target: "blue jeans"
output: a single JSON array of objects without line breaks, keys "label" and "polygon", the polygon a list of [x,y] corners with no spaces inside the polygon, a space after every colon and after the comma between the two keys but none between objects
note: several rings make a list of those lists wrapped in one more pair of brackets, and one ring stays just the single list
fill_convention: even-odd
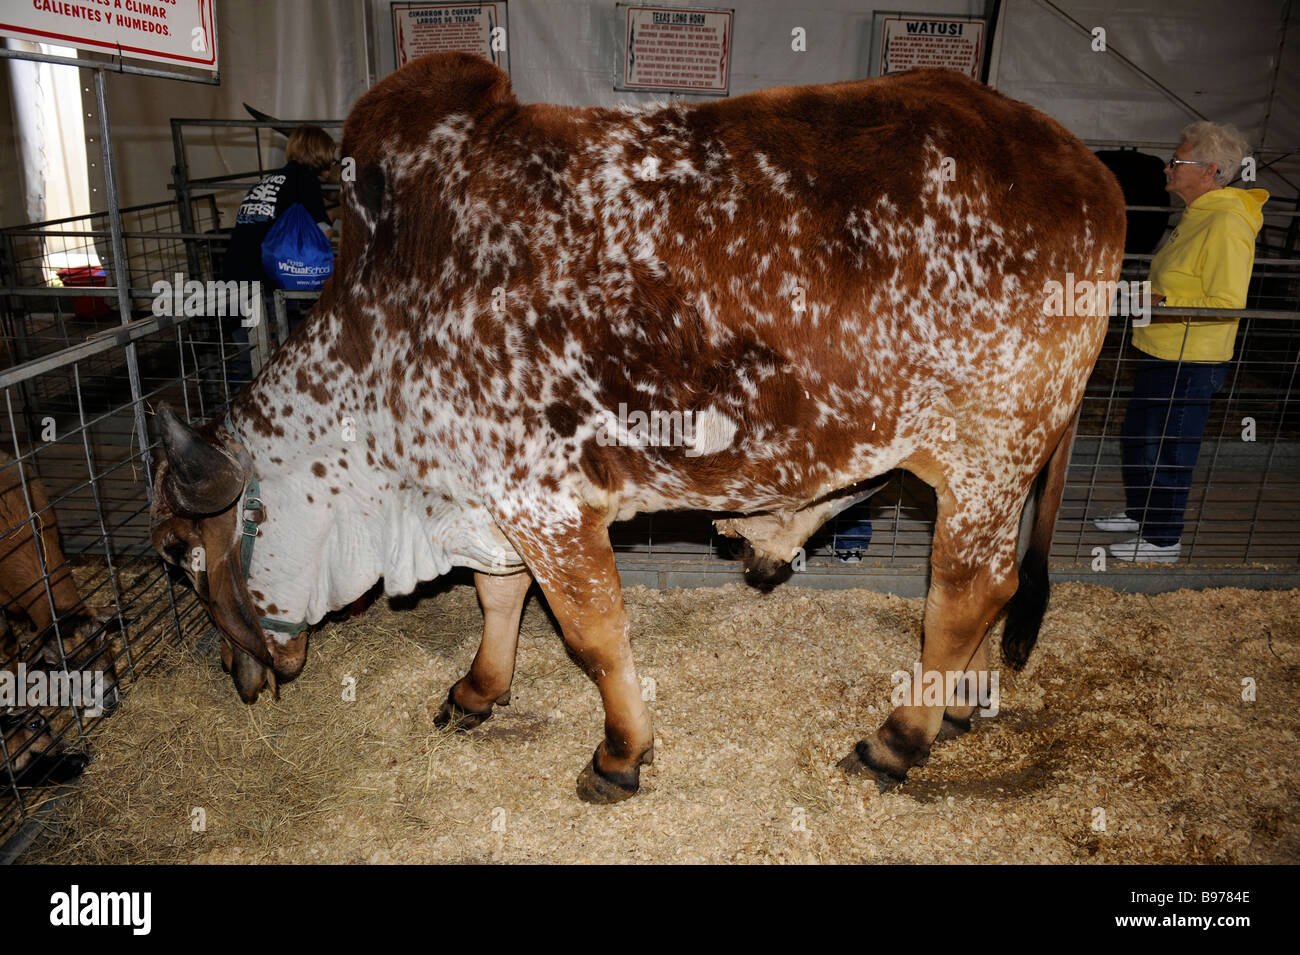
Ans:
[{"label": "blue jeans", "polygon": [[1139,365],[1122,430],[1123,470],[1128,517],[1141,525],[1140,535],[1150,543],[1166,547],[1179,542],[1183,531],[1185,511],[1194,470],[1208,418],[1211,398],[1222,388],[1227,378],[1228,363],[1176,362],[1145,356]]},{"label": "blue jeans", "polygon": [[847,510],[836,521],[837,528],[833,536],[833,548],[837,551],[865,550],[869,545],[873,530],[866,503],[862,503]]},{"label": "blue jeans", "polygon": [[[243,316],[232,309],[223,321],[224,338],[226,343],[223,356],[226,380],[232,395],[249,383],[252,377],[251,345],[249,331],[242,323]],[[273,298],[274,286],[262,279],[262,321],[274,321]],[[234,346],[233,354],[230,349],[232,342]]]},{"label": "blue jeans", "polygon": [[[249,333],[238,317],[227,319],[227,337],[235,346],[234,354],[227,360],[226,370],[227,381],[233,392],[248,384],[252,377],[251,346]],[[269,324],[268,332],[274,328],[275,317],[274,302],[274,286],[267,282],[263,282],[263,320]],[[305,306],[299,301],[287,301],[285,305],[287,324],[291,333],[303,319]],[[263,356],[264,362],[269,356]]]}]

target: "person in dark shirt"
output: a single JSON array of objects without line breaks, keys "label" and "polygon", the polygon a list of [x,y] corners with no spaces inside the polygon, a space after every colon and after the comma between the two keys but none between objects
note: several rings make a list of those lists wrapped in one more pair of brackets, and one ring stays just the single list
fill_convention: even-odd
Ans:
[{"label": "person in dark shirt", "polygon": [[[296,203],[301,203],[326,235],[330,235],[331,221],[325,209],[321,183],[328,176],[335,158],[335,143],[328,133],[316,126],[306,125],[297,128],[290,137],[286,149],[286,165],[267,173],[249,190],[239,208],[224,263],[223,279],[227,281],[257,281],[262,283],[265,320],[272,320],[271,297],[276,286],[262,268],[262,244],[275,222]],[[238,345],[238,354],[228,365],[227,378],[232,386],[244,385],[251,377],[247,331],[235,316],[230,325],[230,334]],[[297,324],[297,309],[290,309],[290,329]]]}]

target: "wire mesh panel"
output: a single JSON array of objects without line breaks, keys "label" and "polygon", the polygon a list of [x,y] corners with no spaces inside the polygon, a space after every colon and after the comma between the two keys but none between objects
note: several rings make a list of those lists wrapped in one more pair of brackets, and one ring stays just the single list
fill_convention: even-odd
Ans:
[{"label": "wire mesh panel", "polygon": [[[1222,389],[1207,401],[1205,434],[1195,464],[1179,466],[1191,476],[1179,562],[1210,566],[1268,564],[1294,567],[1300,560],[1300,411],[1297,405],[1296,376],[1300,361],[1300,269],[1290,263],[1257,270],[1248,299],[1249,309],[1290,309],[1285,315],[1241,319]],[[1054,539],[1053,556],[1058,561],[1087,564],[1114,536],[1097,528],[1095,520],[1126,510],[1124,466],[1125,426],[1137,371],[1147,356],[1132,345],[1132,329],[1127,320],[1114,320],[1085,393],[1067,485]],[[1186,402],[1166,401],[1164,418],[1185,408]],[[1146,501],[1152,494],[1149,486],[1138,496]]]},{"label": "wire mesh panel", "polygon": [[[86,265],[94,266],[111,276],[114,266],[108,235],[108,213],[98,213],[0,229],[0,241],[4,249],[6,285],[28,288],[56,285],[59,271]],[[189,266],[190,245],[186,239],[176,202],[164,201],[121,209],[128,274],[133,287],[149,287],[157,278],[170,278],[177,270],[196,278]],[[221,228],[214,194],[192,196],[191,211],[198,233]],[[220,263],[200,258],[199,271],[204,275],[211,274]]]},{"label": "wire mesh panel", "polygon": [[[149,535],[149,482],[152,465],[138,409],[150,411],[163,401],[195,421],[221,414],[238,385],[229,374],[242,346],[223,337],[207,342],[192,334],[204,318],[156,316],[136,321],[0,375],[0,597],[4,598],[0,678],[5,741],[0,754],[0,839],[83,765],[87,740],[116,699],[155,664],[161,643],[208,631],[211,624],[189,589],[175,583],[155,554]],[[93,686],[96,672],[106,688],[103,701],[29,691],[80,675]],[[151,291],[133,290],[132,305],[146,313],[151,307]],[[135,350],[138,390],[125,373],[125,353]],[[265,358],[266,338],[254,335],[248,349],[259,350],[256,365]]]},{"label": "wire mesh panel", "polygon": [[[111,285],[114,269],[106,213],[98,213],[0,230],[0,283],[5,287],[0,310],[0,364],[7,368],[78,343],[89,334],[121,323],[116,300],[91,291]],[[225,243],[214,195],[208,194],[191,199],[193,232],[183,232],[176,202],[155,203],[122,210],[126,264],[131,287],[149,289],[159,280],[173,281],[178,273],[191,280],[218,276]],[[71,290],[86,289],[84,295]]]}]

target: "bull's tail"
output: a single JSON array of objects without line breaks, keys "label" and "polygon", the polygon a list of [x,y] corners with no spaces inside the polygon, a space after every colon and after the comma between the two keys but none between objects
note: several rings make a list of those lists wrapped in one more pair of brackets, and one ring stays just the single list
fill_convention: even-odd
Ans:
[{"label": "bull's tail", "polygon": [[1017,591],[1009,602],[1006,623],[1002,641],[1003,659],[1014,669],[1022,669],[1036,643],[1049,598],[1048,561],[1055,522],[1063,494],[1071,448],[1078,417],[1077,410],[1037,480],[1031,495],[1034,511],[1027,548],[1019,563],[1019,582]]}]

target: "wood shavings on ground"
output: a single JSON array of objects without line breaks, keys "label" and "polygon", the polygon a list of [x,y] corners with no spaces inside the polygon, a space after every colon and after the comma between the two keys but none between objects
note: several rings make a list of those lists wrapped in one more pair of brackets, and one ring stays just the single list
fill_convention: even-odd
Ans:
[{"label": "wood shavings on ground", "polygon": [[870,780],[846,776],[834,765],[888,713],[892,672],[911,668],[918,652],[923,601],[864,591],[818,591],[786,586],[767,596],[740,586],[666,593],[631,587],[626,593],[639,675],[652,681],[657,756],[636,798],[610,807],[580,803],[573,782],[601,736],[602,716],[597,691],[570,661],[535,589],[525,611],[512,703],[469,734],[439,731],[431,723],[450,685],[464,673],[477,647],[482,622],[472,586],[445,584],[399,608],[381,598],[361,617],[329,625],[314,636],[303,676],[251,708],[239,702],[214,650],[175,647],[102,729],[82,786],[48,821],[48,829],[22,861],[60,863],[807,862],[1288,863],[1300,862],[1295,713],[1300,702],[1300,591],[1191,590],[1149,597],[1076,584],[1057,585],[1038,648],[1023,673],[1000,669],[1000,713],[943,745],[897,789],[881,795]]}]

